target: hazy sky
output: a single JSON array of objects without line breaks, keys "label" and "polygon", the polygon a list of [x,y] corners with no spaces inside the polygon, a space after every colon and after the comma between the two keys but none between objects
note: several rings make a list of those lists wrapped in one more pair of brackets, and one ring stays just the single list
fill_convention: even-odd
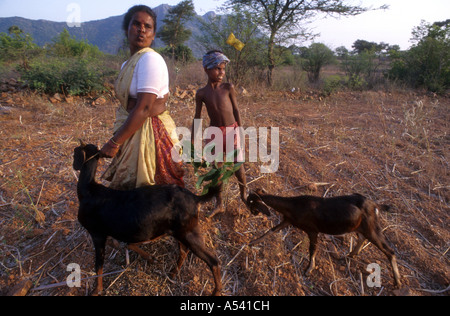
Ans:
[{"label": "hazy sky", "polygon": [[[0,17],[5,17],[18,16],[33,19],[43,19],[61,22],[65,22],[71,11],[67,7],[73,3],[79,5],[81,18],[81,22],[103,19],[112,16],[116,16],[124,14],[132,6],[138,4],[144,4],[153,8],[163,4],[176,5],[183,0],[89,0],[0,0]],[[226,2],[222,0],[194,0],[195,8],[198,14],[203,14],[209,11],[215,11],[215,8]]]},{"label": "hazy sky", "polygon": [[[428,22],[442,21],[450,18],[450,0],[349,0],[348,3],[357,4],[362,3],[363,6],[371,7],[378,7],[384,4],[390,5],[390,9],[386,11],[373,11],[354,17],[336,19],[332,18],[318,19],[311,24],[315,32],[322,35],[316,39],[316,42],[322,42],[334,49],[343,45],[349,48],[357,39],[400,45],[402,49],[407,49],[410,45],[411,32],[414,27],[420,25],[422,19]],[[18,16],[33,19],[44,19],[53,21],[66,22],[71,15],[76,14],[80,17],[82,22],[101,19],[124,14],[131,5],[143,3],[155,7],[163,3],[171,5],[177,5],[182,0],[155,0],[151,1],[127,0],[109,0],[105,1],[95,0],[0,0],[0,17],[7,17]],[[214,10],[227,1],[224,0],[194,0],[196,12],[202,14]],[[69,5],[75,3],[75,7]]]},{"label": "hazy sky", "polygon": [[385,11],[381,10],[368,12],[358,16],[354,17],[336,19],[330,18],[314,22],[315,31],[322,34],[316,41],[325,43],[334,49],[343,45],[350,48],[355,41],[359,39],[377,42],[384,42],[392,45],[397,44],[403,49],[409,48],[411,44],[410,41],[413,28],[420,25],[422,19],[430,23],[450,19],[450,0],[371,0],[361,0],[364,6],[377,8],[385,4],[389,5],[389,9]]}]

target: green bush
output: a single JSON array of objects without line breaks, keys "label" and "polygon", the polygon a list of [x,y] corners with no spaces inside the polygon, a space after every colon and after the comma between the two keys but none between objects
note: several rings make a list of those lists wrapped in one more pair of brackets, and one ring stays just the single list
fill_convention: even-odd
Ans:
[{"label": "green bush", "polygon": [[57,37],[53,39],[53,43],[49,49],[50,53],[55,56],[62,57],[69,57],[92,58],[96,58],[102,56],[102,52],[98,48],[98,47],[90,44],[85,40],[78,40],[74,37],[71,37],[69,32],[65,28]]},{"label": "green bush", "polygon": [[346,84],[346,79],[338,75],[332,75],[325,78],[323,84],[322,90],[322,94],[325,96],[329,96],[343,88]]},{"label": "green bush", "polygon": [[100,93],[106,90],[104,84],[105,78],[111,75],[116,75],[116,71],[110,70],[111,69],[107,56],[100,52],[98,47],[89,44],[85,41],[80,41],[70,36],[69,31],[65,30],[54,39],[52,44],[43,51],[44,58],[35,59],[25,65],[18,66],[18,69],[21,74],[21,80],[30,88],[39,92],[48,94],[61,93],[68,95],[87,95],[93,93]]},{"label": "green bush", "polygon": [[368,88],[373,88],[374,84],[379,81],[380,74],[378,70],[381,64],[380,60],[375,51],[365,51],[359,54],[354,53],[343,56],[341,66],[345,72],[348,77],[347,85],[350,89],[357,90],[364,90]]},{"label": "green bush", "polygon": [[55,93],[63,93],[67,95],[86,95],[95,92],[102,92],[106,90],[103,83],[106,75],[101,69],[100,63],[94,59],[90,60],[54,57],[48,58],[43,61],[35,61],[31,63],[29,69],[20,69],[23,81],[32,89],[42,93],[54,94]]},{"label": "green bush", "polygon": [[368,89],[369,86],[367,82],[363,76],[361,75],[355,74],[353,74],[349,76],[347,81],[346,82],[346,86],[352,90],[357,91],[363,91],[367,89]]}]

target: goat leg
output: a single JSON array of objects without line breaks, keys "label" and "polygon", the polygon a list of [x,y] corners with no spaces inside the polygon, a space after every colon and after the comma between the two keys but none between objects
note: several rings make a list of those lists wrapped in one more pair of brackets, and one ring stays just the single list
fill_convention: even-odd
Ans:
[{"label": "goat leg", "polygon": [[219,262],[217,257],[214,253],[207,249],[206,245],[204,243],[202,235],[198,226],[190,232],[186,232],[185,236],[179,236],[179,240],[188,248],[198,257],[204,261],[209,267],[213,275],[215,286],[212,296],[220,296],[222,289],[222,283],[220,271]]},{"label": "goat leg", "polygon": [[386,256],[389,260],[391,264],[393,271],[394,275],[394,279],[397,287],[401,287],[400,274],[399,272],[397,263],[395,253],[391,247],[387,244],[385,237],[379,228],[377,228],[377,229],[372,232],[371,232],[370,236],[366,236],[370,242],[371,242],[381,250]]},{"label": "goat leg", "polygon": [[355,247],[352,251],[348,256],[348,257],[353,258],[360,254],[361,251],[364,244],[366,240],[366,239],[362,234],[358,233],[358,238],[357,243]]},{"label": "goat leg", "polygon": [[393,269],[394,277],[395,282],[397,287],[400,288],[402,285],[400,279],[400,274],[398,268],[396,257],[395,255],[392,255],[391,260],[390,259],[391,263]]},{"label": "goat leg", "polygon": [[102,294],[103,290],[103,276],[102,278],[103,272],[104,258],[106,242],[106,236],[96,236],[92,235],[92,239],[94,244],[95,250],[95,268],[97,276],[98,276],[97,281],[97,285],[95,289],[92,293],[91,295],[94,296],[98,296]]},{"label": "goat leg", "polygon": [[140,248],[139,247],[137,244],[130,244],[126,247],[129,249],[139,254],[140,256],[151,264],[153,263],[153,261],[149,254]]},{"label": "goat leg", "polygon": [[308,275],[315,269],[315,260],[317,247],[318,233],[316,232],[308,232],[308,235],[310,242],[309,252],[310,256],[310,261],[306,271],[305,274]]},{"label": "goat leg", "polygon": [[164,238],[168,235],[166,234],[165,234],[148,241],[138,243],[128,244],[127,247],[128,249],[133,251],[137,253],[144,259],[148,261],[148,263],[153,264],[154,260],[151,258],[149,254],[140,248],[138,247],[141,245],[146,245],[157,241],[161,239],[162,238]]},{"label": "goat leg", "polygon": [[269,236],[289,226],[290,224],[290,223],[286,221],[282,221],[280,224],[274,227],[259,238],[249,243],[251,244],[248,245],[252,246],[257,244],[261,242]]},{"label": "goat leg", "polygon": [[170,278],[173,279],[177,276],[189,252],[189,250],[183,243],[179,242],[179,257],[177,263],[177,264],[174,268],[170,273]]}]

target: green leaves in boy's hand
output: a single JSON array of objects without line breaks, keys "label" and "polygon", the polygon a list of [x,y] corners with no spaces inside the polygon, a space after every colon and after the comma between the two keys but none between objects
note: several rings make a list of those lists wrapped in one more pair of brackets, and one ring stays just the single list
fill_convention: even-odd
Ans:
[{"label": "green leaves in boy's hand", "polygon": [[[215,161],[211,163],[199,157],[196,157],[195,152],[194,144],[190,143],[191,147],[190,164],[193,165],[195,175],[199,178],[196,184],[196,188],[199,189],[203,186],[203,190],[202,195],[207,194],[210,188],[222,184],[226,184],[233,175],[240,169],[243,163],[226,162],[222,163]],[[237,149],[232,153],[230,153],[227,157],[226,161],[233,160],[237,155],[238,151]],[[200,169],[206,169],[206,173],[200,174]],[[213,150],[214,146],[210,149]]]}]

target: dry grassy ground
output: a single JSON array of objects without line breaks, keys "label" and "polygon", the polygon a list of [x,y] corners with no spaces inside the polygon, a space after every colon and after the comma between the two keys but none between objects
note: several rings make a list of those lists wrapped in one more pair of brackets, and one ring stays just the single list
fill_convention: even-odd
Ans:
[{"label": "dry grassy ground", "polygon": [[[256,247],[250,248],[247,244],[281,221],[276,213],[270,218],[252,216],[238,198],[238,187],[234,179],[227,187],[227,212],[211,220],[205,219],[210,207],[203,209],[200,217],[208,246],[216,250],[221,263],[225,295],[387,295],[400,294],[423,295],[448,295],[450,234],[449,227],[449,199],[450,99],[410,93],[386,93],[382,92],[342,93],[323,99],[309,94],[272,93],[241,96],[239,101],[245,127],[280,127],[280,169],[276,174],[262,175],[257,163],[245,165],[251,189],[262,187],[275,194],[288,196],[310,194],[328,197],[358,192],[384,204],[393,205],[392,212],[382,214],[382,225],[389,240],[396,250],[404,289],[396,293],[390,264],[376,247],[368,245],[357,259],[346,258],[355,237],[350,235],[341,238],[322,236],[320,240],[317,268],[309,278],[302,274],[308,263],[308,239],[304,233],[291,228],[281,231]],[[110,137],[116,103],[113,98],[104,104],[92,105],[92,100],[78,99],[53,104],[45,97],[24,92],[15,94],[3,93],[0,99],[0,255],[0,294],[6,294],[23,279],[32,280],[32,288],[28,295],[39,296],[86,295],[95,280],[84,281],[80,289],[57,285],[68,278],[67,265],[75,262],[81,266],[83,278],[93,276],[94,252],[90,237],[77,221],[76,175],[72,168],[72,152],[80,137],[88,142],[100,145]],[[168,238],[145,247],[155,260],[152,266],[132,252],[129,266],[125,266],[125,250],[107,247],[105,273],[121,271],[105,278],[106,295],[205,295],[211,293],[213,286],[212,276],[206,265],[191,254],[177,279],[171,280],[168,275],[177,260],[177,244]],[[171,112],[178,126],[190,127],[194,109],[192,98],[172,98]],[[366,267],[371,263],[379,263],[382,269],[382,288],[366,287]],[[186,182],[192,190],[196,180],[187,166]]]}]

